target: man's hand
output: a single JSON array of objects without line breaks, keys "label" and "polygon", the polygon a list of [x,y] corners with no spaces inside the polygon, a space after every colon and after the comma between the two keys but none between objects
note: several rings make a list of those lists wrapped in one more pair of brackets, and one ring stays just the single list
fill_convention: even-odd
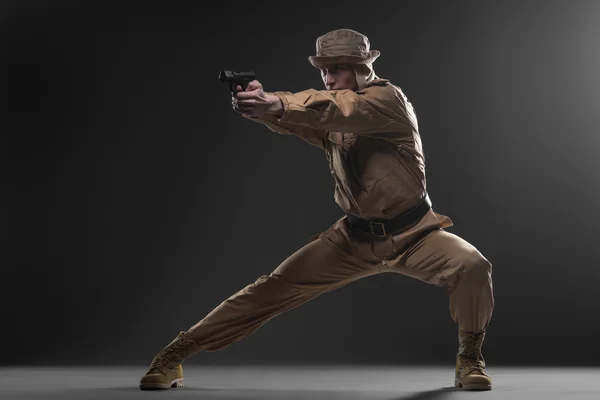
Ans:
[{"label": "man's hand", "polygon": [[232,93],[232,104],[234,110],[248,117],[258,117],[265,114],[272,114],[281,117],[283,113],[283,104],[278,96],[270,94],[266,94],[263,90],[262,84],[256,80],[252,80],[247,86],[246,91],[245,92],[239,84],[236,88],[236,93]]}]

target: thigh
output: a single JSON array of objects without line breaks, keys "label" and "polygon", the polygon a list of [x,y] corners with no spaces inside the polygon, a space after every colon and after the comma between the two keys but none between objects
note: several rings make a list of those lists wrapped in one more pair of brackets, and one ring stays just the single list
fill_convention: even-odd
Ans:
[{"label": "thigh", "polygon": [[438,286],[452,286],[457,278],[459,272],[463,272],[470,269],[475,269],[491,273],[491,265],[479,251],[470,243],[458,236],[442,229],[437,229],[430,232],[410,247],[400,261],[394,268],[394,272],[401,273]]},{"label": "thigh", "polygon": [[321,236],[302,247],[288,257],[269,275],[273,278],[278,278],[289,283],[301,285],[309,285],[314,288],[320,288],[334,287],[379,272],[363,259],[347,249],[343,242],[331,240],[331,231],[326,231]]},{"label": "thigh", "polygon": [[378,272],[363,261],[354,257],[353,253],[346,251],[347,243],[339,238],[333,240],[332,230],[328,230],[289,256],[268,275],[264,275],[223,301],[204,318],[187,331],[203,350],[213,351],[221,349],[249,335],[269,320],[287,311],[306,303],[320,295],[341,287],[353,281]]}]

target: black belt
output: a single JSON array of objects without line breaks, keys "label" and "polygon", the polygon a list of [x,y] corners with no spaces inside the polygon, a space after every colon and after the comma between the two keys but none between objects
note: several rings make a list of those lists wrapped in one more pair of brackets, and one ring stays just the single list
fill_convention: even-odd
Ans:
[{"label": "black belt", "polygon": [[[416,206],[405,213],[388,220],[365,220],[348,213],[347,218],[351,226],[367,233],[370,233],[377,237],[384,237],[389,234],[397,232],[411,224],[418,221],[431,209],[432,204],[428,195],[426,194],[422,201]],[[376,234],[380,232],[382,234]]]}]

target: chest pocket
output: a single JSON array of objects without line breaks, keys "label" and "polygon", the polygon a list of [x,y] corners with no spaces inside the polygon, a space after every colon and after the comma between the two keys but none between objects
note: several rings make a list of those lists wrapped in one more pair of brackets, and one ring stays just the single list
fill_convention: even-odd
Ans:
[{"label": "chest pocket", "polygon": [[367,190],[401,166],[400,156],[397,149],[389,143],[381,140],[366,138],[362,138],[357,143],[350,156],[350,164],[353,174],[363,187]]},{"label": "chest pocket", "polygon": [[389,143],[382,140],[364,137],[359,137],[355,134],[336,132],[330,132],[328,136],[329,140],[338,151],[336,152],[339,160],[339,164],[344,165],[344,180],[353,186],[366,191],[371,187],[401,166],[400,156],[397,149]]},{"label": "chest pocket", "polygon": [[365,191],[365,189],[354,173],[354,159],[353,155],[355,151],[355,145],[358,141],[357,134],[330,131],[328,135],[328,139],[330,143],[328,157],[330,167],[336,174],[342,185],[351,193],[357,193],[361,191]]}]

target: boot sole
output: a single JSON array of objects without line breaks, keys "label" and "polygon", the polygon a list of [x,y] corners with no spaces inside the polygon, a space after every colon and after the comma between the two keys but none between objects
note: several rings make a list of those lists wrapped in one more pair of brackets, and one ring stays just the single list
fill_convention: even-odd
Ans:
[{"label": "boot sole", "polygon": [[182,388],[184,387],[183,378],[178,378],[180,379],[176,379],[170,384],[150,383],[140,384],[139,387],[142,390],[165,390],[173,388]]},{"label": "boot sole", "polygon": [[460,381],[456,380],[455,381],[455,386],[464,390],[471,391],[478,391],[491,390],[492,386],[488,384],[481,384],[463,385]]}]

